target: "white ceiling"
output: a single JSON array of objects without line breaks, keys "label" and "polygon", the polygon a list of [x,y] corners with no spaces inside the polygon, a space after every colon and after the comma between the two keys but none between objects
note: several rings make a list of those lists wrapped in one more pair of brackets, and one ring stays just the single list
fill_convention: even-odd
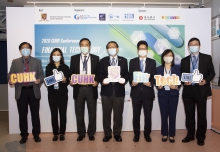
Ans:
[{"label": "white ceiling", "polygon": [[[12,0],[15,2],[7,2],[7,0],[0,0],[0,9],[5,9],[5,7],[21,7],[25,5],[27,5],[27,1],[38,2],[63,2],[61,1],[66,2],[94,2],[93,0]],[[202,0],[136,0],[138,1],[132,0],[114,0],[113,2],[174,2],[191,3],[196,3],[200,2],[201,4]],[[95,2],[111,2],[110,0],[95,0]],[[210,0],[206,0],[204,1],[208,1]]]}]

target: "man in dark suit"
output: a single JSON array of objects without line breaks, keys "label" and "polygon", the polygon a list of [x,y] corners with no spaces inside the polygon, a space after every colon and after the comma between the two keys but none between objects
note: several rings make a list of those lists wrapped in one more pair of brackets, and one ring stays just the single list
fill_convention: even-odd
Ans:
[{"label": "man in dark suit", "polygon": [[[103,139],[103,142],[108,142],[112,137],[111,121],[111,117],[112,109],[113,109],[114,116],[113,121],[114,122],[113,127],[113,131],[114,137],[117,142],[121,142],[122,140],[121,136],[122,122],[124,104],[125,92],[125,85],[128,80],[129,75],[128,72],[127,60],[123,57],[117,55],[119,50],[119,48],[118,44],[114,41],[110,41],[106,46],[107,51],[109,55],[109,56],[102,58],[100,61],[99,80],[101,84],[102,82],[101,91],[102,102],[103,114],[103,123],[104,133],[105,135]],[[108,76],[108,67],[110,66],[120,66],[120,70],[121,80],[123,81],[115,82],[110,82],[107,80]]]},{"label": "man in dark suit", "polygon": [[[151,142],[151,136],[150,138],[151,128],[151,114],[153,105],[153,101],[155,97],[153,86],[154,86],[154,76],[156,72],[156,63],[153,59],[147,58],[148,49],[148,45],[146,41],[139,41],[137,45],[137,49],[139,57],[130,60],[129,69],[129,76],[130,74],[129,80],[131,87],[131,92],[130,94],[132,98],[133,114],[133,127],[135,136],[134,136],[133,140],[134,142],[138,142],[139,141],[140,131],[140,117],[142,106],[143,105],[144,114],[145,116],[144,135],[147,142]],[[138,83],[134,82],[133,79],[133,72],[137,72],[135,71],[143,71],[141,72],[150,74],[149,81],[150,82]]]},{"label": "man in dark suit", "polygon": [[188,43],[188,48],[191,54],[181,60],[181,72],[184,73],[193,73],[193,69],[198,69],[201,74],[203,74],[203,79],[198,83],[185,82],[182,94],[185,109],[186,119],[186,127],[188,132],[186,136],[182,141],[184,143],[194,140],[195,132],[195,108],[197,104],[197,130],[196,134],[197,142],[198,145],[202,146],[204,145],[205,135],[207,128],[206,110],[207,98],[209,96],[211,96],[211,92],[210,81],[214,78],[215,74],[214,67],[213,65],[211,56],[199,52],[200,48],[200,40],[197,38],[191,38]]},{"label": "man in dark suit", "polygon": [[91,44],[90,40],[86,38],[82,38],[79,43],[81,52],[81,54],[78,54],[71,57],[70,70],[70,74],[94,74],[95,76],[94,80],[95,80],[94,84],[90,85],[84,84],[86,85],[73,84],[71,81],[70,84],[73,85],[73,97],[75,101],[75,111],[77,122],[77,132],[79,136],[78,135],[77,141],[82,141],[85,136],[86,132],[85,122],[84,121],[84,117],[85,101],[87,101],[87,105],[89,117],[89,123],[87,131],[88,136],[90,141],[96,140],[95,139],[94,135],[96,131],[96,110],[98,94],[97,90],[98,82],[98,76],[99,58],[98,56],[91,54],[90,55],[90,50]]},{"label": "man in dark suit", "polygon": [[9,84],[15,86],[15,99],[17,100],[17,104],[19,117],[19,125],[21,133],[20,134],[22,137],[20,141],[21,145],[22,144],[26,143],[29,134],[28,131],[28,124],[27,120],[28,106],[29,104],[32,120],[32,127],[33,125],[32,133],[34,137],[35,142],[40,142],[41,138],[39,137],[40,131],[40,120],[39,116],[40,100],[41,96],[40,89],[41,85],[43,82],[44,74],[42,68],[41,61],[35,58],[31,57],[32,46],[28,42],[24,42],[19,45],[19,49],[22,55],[22,57],[13,60],[12,63],[9,74],[9,76],[14,73],[35,72],[35,76],[36,80],[35,82],[15,83],[15,84],[9,80]]}]

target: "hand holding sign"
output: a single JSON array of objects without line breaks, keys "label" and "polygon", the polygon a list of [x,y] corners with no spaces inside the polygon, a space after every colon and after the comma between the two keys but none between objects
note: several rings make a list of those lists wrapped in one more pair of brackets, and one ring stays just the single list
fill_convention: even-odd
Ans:
[{"label": "hand holding sign", "polygon": [[53,71],[53,75],[50,76],[45,78],[44,79],[46,86],[50,86],[55,84],[61,81],[63,81],[64,75],[62,71],[58,72],[55,68]]}]

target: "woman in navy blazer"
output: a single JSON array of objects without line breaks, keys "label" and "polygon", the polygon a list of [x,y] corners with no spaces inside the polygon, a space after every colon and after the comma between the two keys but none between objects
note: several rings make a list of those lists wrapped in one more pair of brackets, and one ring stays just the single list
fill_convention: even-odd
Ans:
[{"label": "woman in navy blazer", "polygon": [[[159,86],[157,87],[158,91],[158,99],[160,108],[161,116],[161,133],[163,136],[161,141],[166,142],[169,135],[169,140],[172,144],[173,143],[175,142],[174,135],[175,137],[176,119],[176,114],[178,102],[179,94],[179,90],[180,86],[173,85],[167,86]],[[162,65],[156,68],[156,74],[159,75],[163,76],[167,74],[169,75],[176,74],[180,79],[181,74],[180,71],[180,67],[174,64],[174,54],[172,50],[168,49],[162,53],[161,58]],[[168,122],[168,117],[169,119],[169,125]]]}]

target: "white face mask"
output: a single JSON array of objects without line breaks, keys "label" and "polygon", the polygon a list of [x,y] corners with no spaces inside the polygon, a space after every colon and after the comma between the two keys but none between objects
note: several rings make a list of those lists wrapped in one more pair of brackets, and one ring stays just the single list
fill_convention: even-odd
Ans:
[{"label": "white face mask", "polygon": [[54,62],[59,62],[61,60],[61,56],[52,56]]},{"label": "white face mask", "polygon": [[139,50],[138,53],[140,57],[148,56],[147,55],[147,50]]},{"label": "white face mask", "polygon": [[172,56],[168,56],[166,57],[165,55],[163,59],[165,63],[171,63],[173,61],[173,57]]},{"label": "white face mask", "polygon": [[199,50],[199,46],[190,46],[189,49],[191,53],[197,53]]},{"label": "white face mask", "polygon": [[80,51],[84,54],[87,54],[89,52],[89,48],[87,47],[80,47]]},{"label": "white face mask", "polygon": [[108,52],[110,56],[115,56],[117,53],[116,48],[110,48],[112,49],[108,49]]}]

